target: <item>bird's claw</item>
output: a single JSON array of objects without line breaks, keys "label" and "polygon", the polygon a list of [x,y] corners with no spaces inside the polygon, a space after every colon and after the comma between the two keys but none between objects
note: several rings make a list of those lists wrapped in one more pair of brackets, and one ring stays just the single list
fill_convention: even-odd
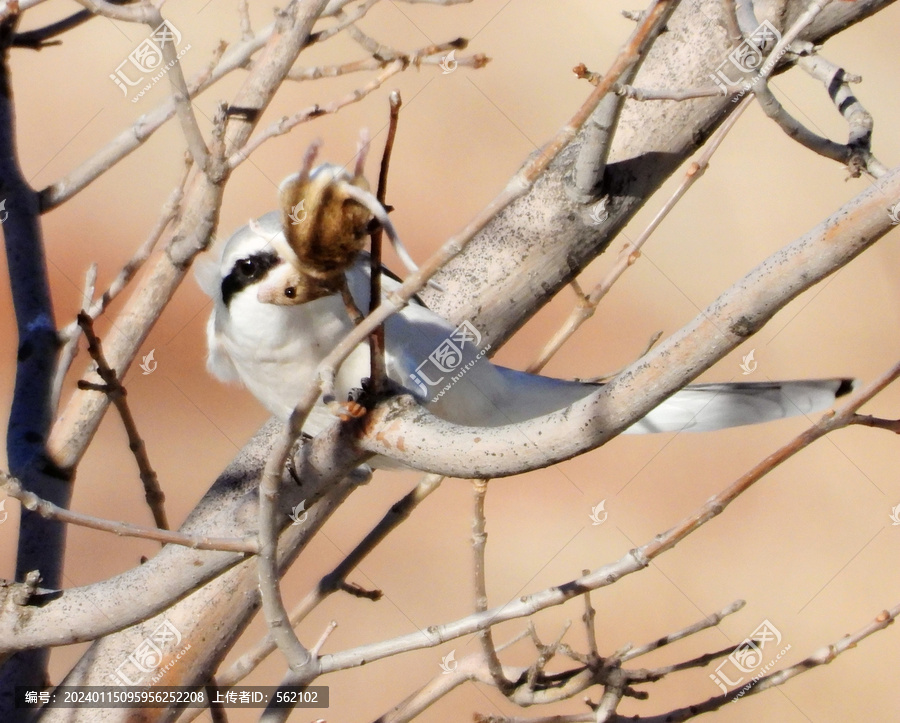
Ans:
[{"label": "bird's claw", "polygon": [[358,419],[365,415],[367,411],[366,407],[353,400],[349,400],[345,402],[339,402],[333,401],[328,404],[330,410],[343,422],[347,422],[353,419]]}]

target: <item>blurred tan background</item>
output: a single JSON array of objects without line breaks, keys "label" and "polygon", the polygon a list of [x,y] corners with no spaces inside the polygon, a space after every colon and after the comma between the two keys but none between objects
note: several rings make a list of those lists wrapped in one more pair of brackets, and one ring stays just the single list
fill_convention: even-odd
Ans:
[{"label": "blurred tan background", "polygon": [[[566,121],[589,91],[570,71],[578,62],[603,71],[633,26],[618,13],[634,3],[479,0],[450,8],[382,2],[375,6],[360,26],[383,43],[407,50],[463,36],[494,60],[483,70],[410,69],[365,100],[268,143],[236,172],[226,191],[219,236],[274,208],[276,185],[294,169],[311,138],[324,138],[323,157],[342,164],[352,157],[360,127],[368,127],[381,148],[390,88],[399,88],[405,101],[388,190],[395,223],[415,256],[421,260],[498,192],[523,159]],[[888,515],[900,501],[896,439],[882,430],[850,429],[825,439],[776,470],[716,519],[646,570],[594,595],[601,653],[676,631],[742,597],[748,605],[721,625],[634,663],[651,668],[738,643],[767,618],[782,632],[788,665],[859,627],[900,599],[897,559],[900,532]],[[869,179],[846,180],[846,170],[800,148],[752,106],[715,157],[708,173],[668,218],[596,315],[545,371],[551,375],[589,377],[615,370],[641,352],[653,332],[677,330],[738,277],[867,186]],[[491,483],[488,501],[488,590],[491,606],[561,582],[614,559],[666,529],[807,425],[805,419],[710,434],[624,438],[553,469]],[[158,370],[146,376],[135,366],[126,377],[131,405],[166,494],[170,520],[178,524],[267,415],[246,392],[215,383],[206,373],[204,328],[210,303],[191,278],[179,292],[140,353],[155,350]],[[895,231],[854,263],[791,304],[754,338],[705,375],[705,381],[849,375],[869,381],[898,359],[900,235]],[[65,36],[63,46],[13,53],[21,163],[35,188],[54,182],[163,100],[169,84],[161,81],[138,103],[130,103],[108,77],[147,34],[144,29],[97,19]],[[379,604],[336,595],[301,626],[300,636],[311,644],[332,618],[340,624],[324,648],[331,652],[458,618],[472,610],[470,483],[450,479],[349,578],[386,594]],[[171,122],[132,155],[45,220],[44,229],[58,324],[72,320],[90,262],[99,262],[99,288],[104,288],[148,232],[180,171],[183,139]],[[898,630],[889,628],[830,664],[715,714],[720,721],[888,721],[900,716]],[[900,162],[900,107],[897,102],[897,6],[827,42],[824,55],[865,78],[857,93],[875,119],[875,153],[890,167]],[[332,688],[330,711],[297,711],[291,720],[327,719],[330,723],[371,720],[440,672],[439,662],[453,649],[457,659],[478,649],[475,640],[465,638],[321,679]],[[346,502],[290,573],[284,589],[289,607],[335,564],[417,479],[415,473],[380,474]],[[73,507],[96,515],[151,524],[118,416],[110,414],[79,470]],[[65,569],[67,586],[84,585],[127,570],[157,546],[72,527]],[[192,0],[163,8],[191,48],[182,61],[188,78],[205,66],[218,40],[239,37],[235,0]],[[843,142],[847,130],[820,85],[795,70],[773,82],[787,108],[810,126]],[[711,665],[651,684],[649,702],[625,701],[619,713],[650,715],[716,695]],[[574,304],[566,290],[495,357],[502,364],[524,368]],[[326,103],[365,83],[366,75],[284,86],[260,126],[315,103]],[[472,712],[513,714],[515,709],[491,690],[468,683],[420,717],[426,722],[471,720]],[[14,328],[4,262],[0,318],[0,406],[7,410],[14,376]],[[584,650],[580,599],[535,618],[545,642],[573,621],[565,641]],[[302,54],[303,66],[363,58],[360,48],[340,38]],[[231,98],[245,75],[237,71],[195,103],[205,131],[219,99]],[[17,504],[6,504],[11,516],[0,528],[0,576],[13,575]],[[24,28],[36,27],[78,9],[73,2],[48,2],[27,13]],[[634,239],[680,179],[680,172],[624,231]],[[247,683],[273,683],[282,676],[285,660],[276,652]],[[872,413],[898,417],[900,390],[892,388],[869,407]],[[86,646],[56,651],[51,674],[58,680]],[[512,665],[534,660],[531,645],[520,642],[502,656]],[[600,279],[613,258],[600,258],[580,279],[585,289]],[[271,2],[253,2],[254,30],[271,21]],[[584,711],[577,699],[527,716]],[[525,628],[520,621],[501,624],[494,637],[502,642]],[[602,526],[591,525],[590,510],[603,499],[610,516]],[[759,368],[743,378],[738,363],[753,348]],[[263,632],[257,620],[247,634],[252,640]],[[257,718],[231,711],[234,722]],[[79,357],[70,387],[86,363]],[[121,304],[99,324],[105,330]]]}]

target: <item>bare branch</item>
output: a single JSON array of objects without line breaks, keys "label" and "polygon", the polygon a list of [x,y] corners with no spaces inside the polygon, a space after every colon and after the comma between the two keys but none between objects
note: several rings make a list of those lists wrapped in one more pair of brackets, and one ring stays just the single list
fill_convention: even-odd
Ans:
[{"label": "bare branch", "polygon": [[11,42],[12,47],[21,47],[39,50],[50,45],[58,44],[62,41],[52,39],[86,22],[97,15],[88,10],[81,10],[53,23],[37,29],[20,33],[16,33]]},{"label": "bare branch", "polygon": [[147,503],[152,513],[157,527],[165,530],[169,529],[164,503],[165,497],[159,485],[157,476],[151,465],[145,444],[139,433],[126,398],[126,390],[118,378],[114,370],[110,368],[104,356],[99,338],[94,332],[92,319],[84,312],[79,312],[77,321],[88,342],[88,351],[97,366],[97,373],[103,381],[103,386],[79,381],[79,389],[92,389],[105,394],[111,399],[121,417],[129,442],[129,448],[132,452],[138,465]]},{"label": "bare branch", "polygon": [[[130,127],[119,134],[108,144],[60,180],[40,192],[41,212],[47,212],[78,193],[141,145],[160,127],[176,114],[176,102],[171,96],[154,109],[143,115]],[[222,53],[215,65],[200,72],[189,86],[189,96],[193,97],[235,70],[243,67],[252,55],[265,45],[271,38],[275,25],[271,24],[252,39],[237,43],[225,50],[220,45],[215,57]]]},{"label": "bare branch", "polygon": [[[376,198],[379,203],[386,208],[387,183],[391,157],[397,130],[400,109],[402,102],[399,91],[393,90],[389,97],[390,108],[388,130],[379,170]],[[385,342],[384,325],[380,325],[369,336],[370,354],[370,386],[372,395],[376,397],[381,392],[386,375],[385,356]],[[382,245],[383,229],[379,224],[370,235],[371,260],[369,297],[370,303],[367,313],[372,313],[380,303],[382,294],[381,278],[382,274]]]},{"label": "bare branch", "polygon": [[[454,44],[450,43],[432,45],[409,53],[398,52],[396,57],[384,58],[367,58],[338,65],[303,67],[292,70],[288,75],[288,79],[296,81],[306,81],[329,77],[335,77],[356,72],[377,70],[385,67],[395,60],[404,60],[413,67],[420,67],[424,65],[440,65],[442,59],[432,54],[443,52]],[[456,65],[476,69],[484,67],[491,59],[479,53],[456,58]]]},{"label": "bare branch", "polygon": [[[57,336],[40,224],[38,196],[25,179],[18,157],[12,77],[9,64],[9,45],[20,18],[14,2],[5,7],[0,23],[0,185],[6,210],[3,227],[4,246],[16,327],[16,372],[6,434],[6,454],[11,472],[19,477],[27,489],[62,506],[67,506],[72,492],[68,475],[50,462],[46,447],[53,412],[51,404],[59,340]],[[30,511],[21,516],[16,563],[16,579],[23,580],[30,574],[40,576],[48,587],[59,586],[64,555],[64,526],[56,521],[48,521]],[[23,651],[6,662],[0,678],[0,708],[12,710],[14,686],[19,685],[41,685],[46,677],[47,651]]]},{"label": "bare branch", "polygon": [[[586,591],[584,594],[585,611],[582,617],[584,623],[589,654],[592,659],[599,661],[600,655],[596,635],[595,621],[596,611],[591,602],[590,591]],[[581,575],[587,575],[591,571],[584,569]]]},{"label": "bare branch", "polygon": [[884,209],[884,198],[900,198],[900,168],[894,169],[807,233],[772,255],[729,289],[686,326],[599,389],[566,409],[513,425],[493,427],[461,427],[436,418],[407,397],[394,398],[377,407],[366,420],[363,447],[369,452],[385,455],[419,470],[465,478],[505,476],[551,464],[601,445],[645,415],[663,399],[692,380],[762,327],[776,312],[797,295],[853,259],[893,227]]},{"label": "bare branch", "polygon": [[[164,39],[158,43],[168,70],[166,74],[172,86],[172,96],[176,110],[188,148],[197,166],[206,173],[210,171],[208,150],[204,141],[190,101],[191,94],[187,87],[175,48],[174,38]],[[88,9],[98,14],[115,19],[147,24],[151,32],[158,30],[165,22],[156,5],[142,2],[138,4],[121,6],[102,0],[77,0]]]},{"label": "bare branch", "polygon": [[723,95],[722,89],[716,86],[680,90],[650,89],[635,88],[634,86],[620,84],[615,91],[617,95],[638,101],[649,101],[666,100],[681,101],[707,97],[719,96]]},{"label": "bare branch", "polygon": [[[184,172],[180,182],[173,190],[162,208],[159,218],[145,240],[126,263],[107,289],[95,303],[83,309],[94,321],[105,312],[109,305],[127,286],[147,260],[168,226],[177,218],[192,164],[190,157],[186,155]],[[64,338],[71,338],[77,335],[79,328],[77,321],[73,321],[60,332]]]},{"label": "bare branch", "polygon": [[406,66],[403,60],[398,59],[386,66],[383,71],[365,85],[338,99],[323,106],[316,104],[291,116],[285,116],[251,139],[242,147],[231,155],[228,160],[229,168],[234,169],[244,161],[266,141],[289,132],[293,128],[302,123],[326,114],[334,114],[344,107],[361,100],[379,88],[387,80],[403,70]]},{"label": "bare branch", "polygon": [[[192,162],[186,154],[186,166],[181,183],[172,193],[164,206],[160,217],[147,238],[125,265],[108,288],[95,303],[92,303],[94,291],[94,281],[87,282],[81,310],[93,319],[98,318],[108,306],[125,288],[147,259],[170,222],[176,217]],[[81,329],[76,320],[72,322],[60,331],[60,338],[66,340],[57,367],[54,383],[52,408],[57,410],[63,382],[77,353],[78,341],[81,335]],[[97,267],[94,263],[88,273],[88,278],[96,279]]]},{"label": "bare branch", "polygon": [[725,695],[715,697],[701,703],[668,712],[660,716],[640,717],[633,719],[643,723],[677,723],[720,708],[745,696],[754,695],[783,684],[792,678],[821,665],[830,663],[839,655],[873,634],[891,625],[900,613],[900,604],[889,610],[884,610],[876,616],[873,621],[851,634],[846,635],[835,643],[822,647],[800,662],[789,667],[761,678],[752,687],[736,689]]},{"label": "bare branch", "polygon": [[[316,607],[329,596],[343,587],[346,578],[388,534],[405,521],[420,504],[438,489],[444,478],[436,475],[425,475],[417,486],[392,506],[379,522],[335,568],[321,579],[316,587],[290,612],[290,624],[295,627]],[[223,685],[233,685],[242,680],[266,657],[277,648],[271,636],[267,635],[218,677]]]},{"label": "bare branch", "polygon": [[895,433],[900,434],[900,420],[895,420],[878,418],[871,415],[861,415],[857,414],[852,418],[850,423],[887,430]]},{"label": "bare branch", "polygon": [[251,39],[253,36],[249,14],[249,0],[239,0],[238,5],[238,10],[241,35],[241,40],[245,41]]},{"label": "bare branch", "polygon": [[[706,97],[721,96],[727,94],[720,86],[713,86],[700,88],[676,90],[660,89],[643,89],[622,83],[616,83],[614,87],[615,94],[624,98],[640,101],[667,100],[673,100],[680,101]],[[585,64],[581,63],[572,69],[578,79],[584,79],[594,85],[598,84],[601,78],[600,74],[589,70]]]},{"label": "bare branch", "polygon": [[195,549],[216,550],[232,552],[255,553],[257,548],[253,537],[239,538],[220,538],[189,535],[158,528],[144,527],[125,522],[110,520],[68,510],[53,504],[24,489],[16,478],[0,473],[0,487],[11,497],[20,501],[26,509],[36,512],[43,518],[58,520],[65,523],[112,533],[119,536],[149,539],[165,544],[175,544]]},{"label": "bare branch", "polygon": [[741,610],[746,604],[744,600],[737,600],[729,605],[699,621],[678,631],[657,639],[642,646],[629,650],[619,657],[620,662],[626,662],[706,629],[717,626],[724,618]]},{"label": "bare branch", "polygon": [[[484,504],[487,490],[488,480],[478,479],[473,481],[474,513],[472,537],[475,607],[476,614],[487,610],[488,602],[485,575],[485,553],[487,537]],[[478,633],[485,661],[494,685],[504,696],[513,689],[513,683],[504,677],[502,667],[495,647],[491,628],[486,628]]]},{"label": "bare branch", "polygon": [[[51,409],[57,410],[62,388],[65,378],[77,353],[81,331],[76,322],[72,323],[69,328],[62,330],[59,334],[60,340],[66,340],[59,356],[51,393]],[[86,311],[90,308],[94,295],[98,268],[96,263],[92,263],[86,273],[85,284],[82,299],[81,311]]]}]

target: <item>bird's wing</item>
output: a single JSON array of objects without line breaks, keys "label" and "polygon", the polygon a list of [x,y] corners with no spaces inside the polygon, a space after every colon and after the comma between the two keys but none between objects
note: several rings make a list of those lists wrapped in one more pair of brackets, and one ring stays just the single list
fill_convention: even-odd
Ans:
[{"label": "bird's wing", "polygon": [[239,381],[240,377],[234,364],[224,345],[220,332],[216,327],[216,320],[217,316],[214,312],[210,317],[207,326],[207,339],[208,345],[207,368],[215,377],[222,381],[227,382]]}]

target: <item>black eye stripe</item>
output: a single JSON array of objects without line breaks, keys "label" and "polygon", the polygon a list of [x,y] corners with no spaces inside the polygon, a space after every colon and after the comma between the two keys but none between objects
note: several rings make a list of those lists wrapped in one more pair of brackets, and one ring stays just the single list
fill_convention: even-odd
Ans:
[{"label": "black eye stripe", "polygon": [[270,269],[278,265],[281,261],[275,252],[270,250],[256,252],[238,260],[227,275],[222,279],[221,290],[223,300],[227,307],[233,295],[264,278]]}]

